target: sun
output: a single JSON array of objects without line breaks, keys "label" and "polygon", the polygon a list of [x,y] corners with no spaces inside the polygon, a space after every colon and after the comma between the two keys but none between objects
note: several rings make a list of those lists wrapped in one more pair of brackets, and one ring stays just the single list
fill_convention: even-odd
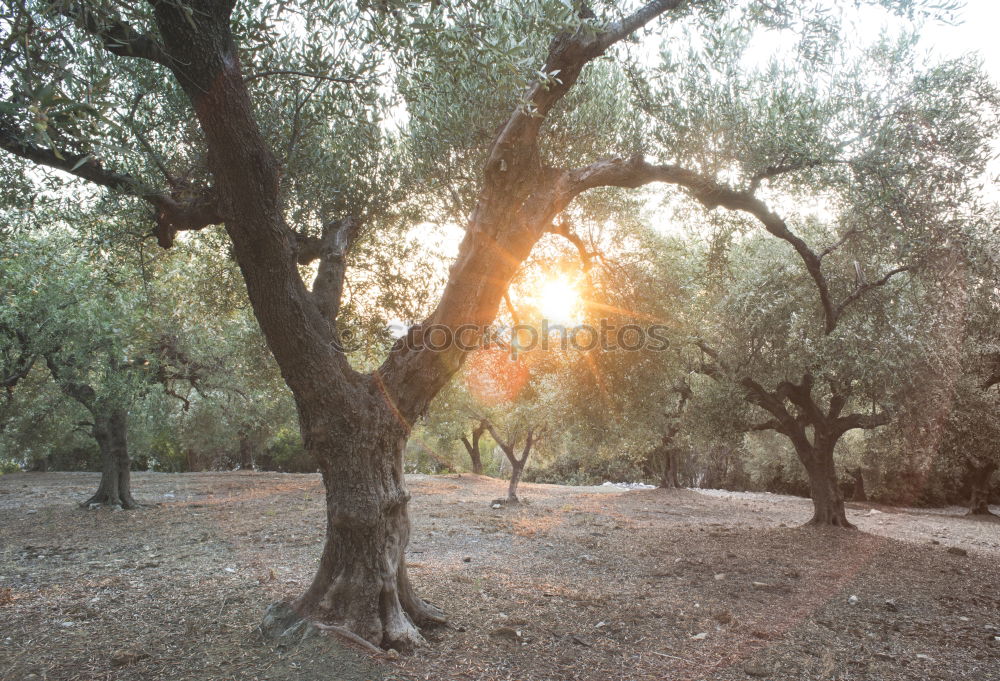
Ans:
[{"label": "sun", "polygon": [[574,326],[580,323],[582,316],[582,303],[578,288],[574,283],[561,275],[547,280],[542,283],[534,297],[539,313],[551,324],[569,326]]}]

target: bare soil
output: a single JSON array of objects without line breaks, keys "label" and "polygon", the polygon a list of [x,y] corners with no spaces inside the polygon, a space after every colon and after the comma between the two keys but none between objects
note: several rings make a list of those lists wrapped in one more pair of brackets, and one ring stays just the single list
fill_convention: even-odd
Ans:
[{"label": "bare soil", "polygon": [[450,625],[426,631],[428,646],[394,660],[376,660],[336,639],[324,637],[295,644],[265,642],[256,628],[268,603],[300,594],[312,576],[323,538],[323,491],[318,476],[244,473],[134,474],[135,497],[147,506],[138,511],[84,510],[77,507],[97,486],[96,474],[30,473],[0,476],[0,679],[342,680],[463,679],[559,680],[665,679],[1000,680],[1000,523],[961,516],[961,509],[921,510],[852,505],[847,514],[862,532],[800,528],[810,513],[810,501],[773,495],[522,485],[522,506],[494,510],[488,502],[504,494],[506,482],[475,476],[410,476],[414,527],[409,554],[410,575],[424,597],[451,613]]}]

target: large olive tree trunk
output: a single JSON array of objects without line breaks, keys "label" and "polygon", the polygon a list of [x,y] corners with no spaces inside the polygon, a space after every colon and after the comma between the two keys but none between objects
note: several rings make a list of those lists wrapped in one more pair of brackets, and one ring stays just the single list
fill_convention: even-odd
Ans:
[{"label": "large olive tree trunk", "polygon": [[816,445],[797,452],[807,472],[810,485],[810,494],[814,508],[813,516],[809,522],[810,525],[831,526],[846,528],[856,527],[847,520],[845,506],[838,479],[833,454],[835,442],[831,442],[822,437],[818,437]]},{"label": "large olive tree trunk", "polygon": [[102,459],[102,476],[97,492],[81,505],[100,504],[106,506],[119,506],[124,509],[132,509],[139,506],[131,495],[130,480],[130,472],[131,460],[128,452],[127,435],[127,412],[120,408],[111,408],[107,414],[101,413],[95,414],[92,429],[93,435],[99,446]]},{"label": "large olive tree trunk", "polygon": [[[410,497],[404,482],[402,460],[408,433],[385,403],[371,395],[362,417],[350,423],[310,431],[306,445],[319,461],[326,492],[326,538],[318,570],[309,588],[294,604],[308,618],[345,627],[365,639],[387,645],[404,646],[421,640],[416,626],[444,621],[443,613],[419,599],[410,584],[406,569],[405,550],[411,533],[407,508]],[[308,420],[315,417],[307,407]]]}]

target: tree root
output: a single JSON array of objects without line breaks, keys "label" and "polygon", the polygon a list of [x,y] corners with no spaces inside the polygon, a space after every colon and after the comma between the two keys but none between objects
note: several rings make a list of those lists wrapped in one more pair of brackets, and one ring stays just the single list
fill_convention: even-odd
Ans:
[{"label": "tree root", "polygon": [[385,658],[389,657],[386,651],[368,641],[346,628],[339,626],[319,623],[306,620],[308,624],[321,631],[337,635],[345,640],[358,645],[373,655]]},{"label": "tree root", "polygon": [[815,515],[813,518],[803,525],[803,527],[818,528],[828,527],[849,530],[858,530],[857,526],[844,519],[838,517],[834,517],[827,520],[817,518]]}]

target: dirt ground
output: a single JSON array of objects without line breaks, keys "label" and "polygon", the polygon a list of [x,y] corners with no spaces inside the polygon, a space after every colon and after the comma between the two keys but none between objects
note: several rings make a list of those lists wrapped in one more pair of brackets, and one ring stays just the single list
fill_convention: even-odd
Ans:
[{"label": "dirt ground", "polygon": [[323,492],[318,476],[244,473],[135,474],[136,497],[148,506],[136,512],[88,511],[75,506],[97,487],[95,474],[29,473],[0,476],[0,679],[342,680],[483,679],[510,680],[819,679],[1000,681],[1000,523],[960,517],[960,509],[918,510],[852,505],[848,515],[864,532],[820,531],[797,527],[809,517],[809,501],[773,495],[522,485],[523,507],[493,510],[488,501],[503,494],[505,482],[472,476],[410,476],[414,529],[408,555],[411,576],[424,597],[450,612],[450,625],[427,631],[428,646],[394,661],[376,661],[327,636],[291,646],[262,640],[257,627],[268,603],[301,593],[313,573],[323,538]]}]

